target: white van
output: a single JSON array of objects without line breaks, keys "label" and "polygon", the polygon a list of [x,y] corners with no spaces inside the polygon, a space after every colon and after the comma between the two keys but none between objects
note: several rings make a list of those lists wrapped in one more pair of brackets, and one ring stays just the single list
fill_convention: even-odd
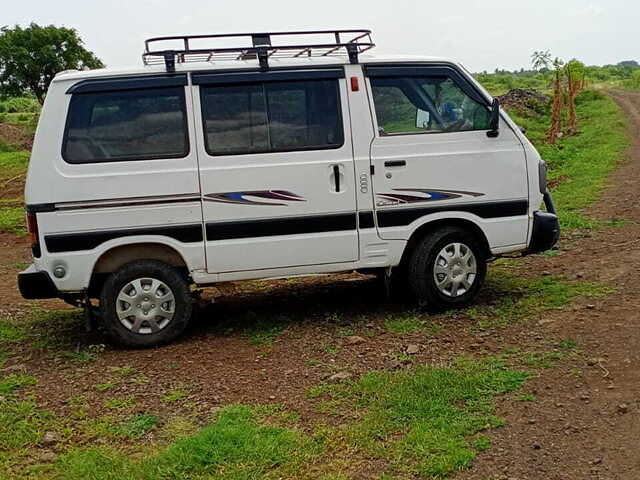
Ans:
[{"label": "white van", "polygon": [[[434,308],[465,306],[475,297],[485,276],[487,260],[512,252],[535,253],[551,248],[558,239],[559,226],[546,185],[546,166],[532,145],[499,105],[460,64],[436,58],[371,56],[362,53],[374,47],[368,29],[169,37],[147,40],[143,68],[132,70],[110,69],[59,73],[51,84],[38,126],[26,184],[26,206],[34,263],[18,276],[21,293],[27,299],[59,297],[90,312],[92,299],[99,299],[101,324],[115,340],[133,347],[169,342],[182,332],[192,315],[192,287],[229,281],[357,270],[403,274],[418,301]],[[538,210],[544,200],[547,212]]]}]

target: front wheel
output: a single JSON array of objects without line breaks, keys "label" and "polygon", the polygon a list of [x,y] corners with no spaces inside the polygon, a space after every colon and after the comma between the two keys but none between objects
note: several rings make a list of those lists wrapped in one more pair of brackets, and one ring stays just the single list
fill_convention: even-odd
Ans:
[{"label": "front wheel", "polygon": [[475,236],[462,228],[454,227],[446,227],[432,233],[424,238],[416,247],[411,257],[408,267],[409,281],[411,288],[421,305],[438,310],[461,307],[468,305],[477,295],[486,275],[486,258]]},{"label": "front wheel", "polygon": [[104,328],[112,339],[121,344],[132,347],[147,347],[167,343],[179,336],[186,327],[191,317],[193,309],[193,302],[187,280],[174,268],[157,260],[142,260],[126,264],[110,275],[103,286],[100,301]]}]

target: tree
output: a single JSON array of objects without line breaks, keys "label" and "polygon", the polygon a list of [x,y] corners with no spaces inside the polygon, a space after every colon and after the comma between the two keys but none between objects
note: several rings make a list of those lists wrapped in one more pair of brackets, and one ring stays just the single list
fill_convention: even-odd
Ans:
[{"label": "tree", "polygon": [[562,84],[562,76],[563,72],[562,68],[564,63],[561,59],[557,58],[553,61],[554,73],[553,82],[554,98],[552,110],[551,126],[547,133],[547,141],[552,144],[554,144],[562,131],[562,112],[564,108],[564,94]]},{"label": "tree", "polygon": [[50,26],[42,27],[33,23],[29,27],[23,28],[17,25],[13,28],[3,27],[0,31],[0,94],[17,96],[30,93],[43,103],[48,88],[55,75],[63,70],[94,68],[100,68],[105,66],[94,54],[83,47],[83,43],[76,31],[70,28]]},{"label": "tree", "polygon": [[584,88],[585,76],[585,67],[583,63],[577,60],[573,59],[566,64],[564,68],[567,84],[567,95],[568,117],[567,133],[570,135],[574,135],[577,130],[577,123],[575,99],[580,91]]},{"label": "tree", "polygon": [[551,54],[549,50],[543,51],[534,51],[531,57],[532,59],[532,65],[534,70],[539,71],[543,70],[548,70],[551,64]]}]

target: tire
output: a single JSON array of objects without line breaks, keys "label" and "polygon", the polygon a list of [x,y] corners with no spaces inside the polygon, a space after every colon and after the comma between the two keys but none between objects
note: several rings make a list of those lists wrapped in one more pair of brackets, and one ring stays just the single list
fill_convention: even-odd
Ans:
[{"label": "tire", "polygon": [[[102,324],[107,333],[115,342],[128,347],[150,347],[168,343],[178,337],[184,330],[190,321],[193,310],[193,301],[187,281],[175,268],[156,260],[141,260],[128,263],[109,275],[101,290],[100,303],[102,314]],[[126,300],[131,299],[131,303]]]},{"label": "tire", "polygon": [[486,257],[476,237],[466,230],[458,227],[444,227],[428,235],[417,244],[408,263],[408,279],[412,291],[421,306],[425,306],[434,310],[441,310],[464,307],[470,303],[478,294],[486,275]]}]

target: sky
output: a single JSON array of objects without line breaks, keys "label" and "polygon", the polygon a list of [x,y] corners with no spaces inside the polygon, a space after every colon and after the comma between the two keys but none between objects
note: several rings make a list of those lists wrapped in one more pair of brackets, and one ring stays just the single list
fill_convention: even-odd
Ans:
[{"label": "sky", "polygon": [[424,0],[318,0],[311,2],[303,0],[271,0],[265,1],[221,0],[0,0],[0,25],[51,24],[75,28],[90,49],[110,67],[139,66],[144,39],[155,36],[265,31],[346,28],[372,28],[377,53],[439,56],[461,61],[470,71],[529,68],[532,51],[549,49],[553,55],[565,59],[577,58],[590,65],[603,65],[631,59],[640,60],[640,3],[636,0],[450,0],[446,1]]}]

